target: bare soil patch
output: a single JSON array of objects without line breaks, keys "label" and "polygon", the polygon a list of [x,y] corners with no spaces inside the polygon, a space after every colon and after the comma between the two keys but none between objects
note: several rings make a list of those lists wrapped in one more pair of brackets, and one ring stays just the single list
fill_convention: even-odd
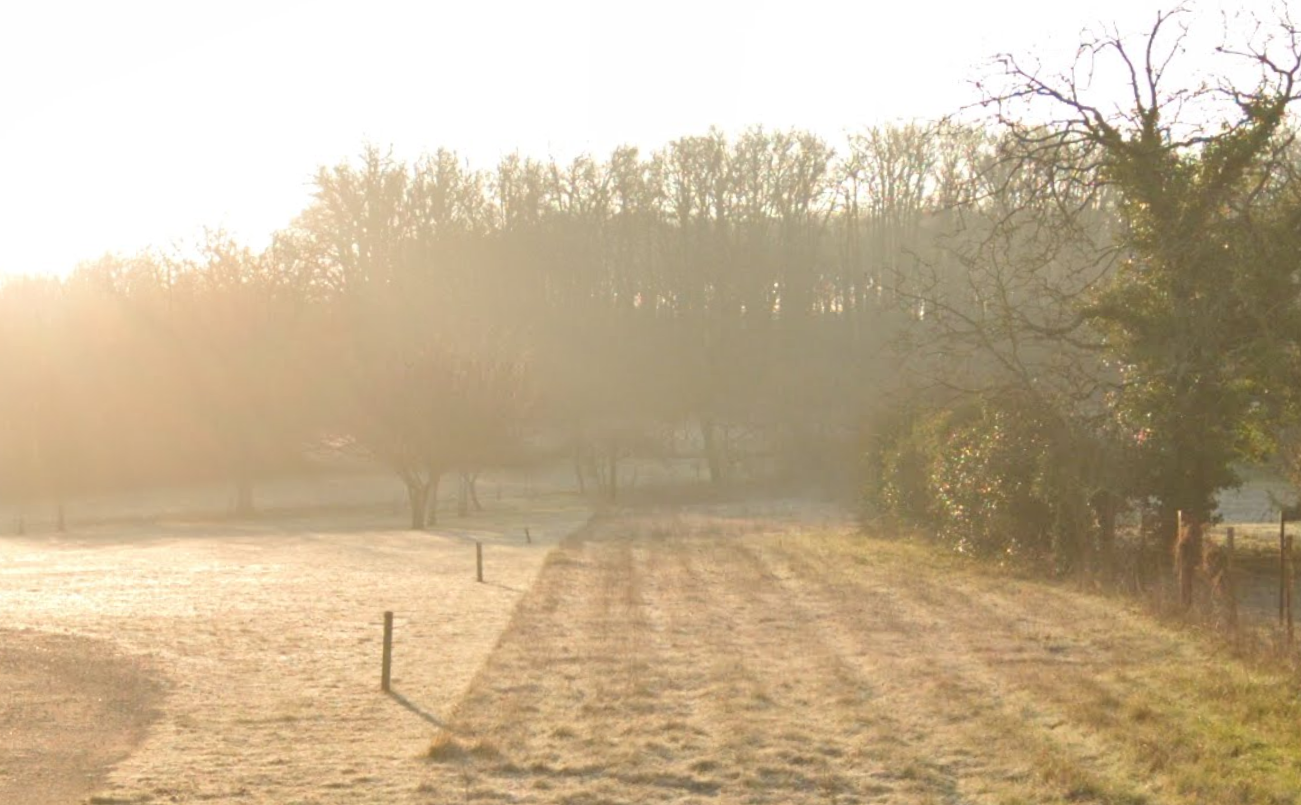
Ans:
[{"label": "bare soil patch", "polygon": [[1295,748],[1297,707],[1284,681],[1215,655],[1190,635],[1162,627],[1114,602],[1072,590],[986,572],[915,546],[865,539],[846,521],[809,525],[809,513],[735,507],[607,517],[559,546],[447,727],[432,743],[421,783],[429,802],[704,803],[1121,803],[1295,803],[1301,766]]},{"label": "bare soil patch", "polygon": [[148,726],[158,717],[163,688],[155,673],[142,661],[118,655],[108,643],[69,636],[17,630],[0,630],[0,802],[30,805],[59,805],[82,801],[103,783],[112,765],[125,758],[144,739]]}]

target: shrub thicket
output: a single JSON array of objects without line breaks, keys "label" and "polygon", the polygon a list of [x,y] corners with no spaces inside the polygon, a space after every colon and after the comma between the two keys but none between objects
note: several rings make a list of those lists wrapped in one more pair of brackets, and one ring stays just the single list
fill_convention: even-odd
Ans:
[{"label": "shrub thicket", "polygon": [[905,525],[919,527],[959,553],[979,556],[1050,563],[1055,569],[1069,569],[1088,559],[1098,544],[1098,521],[1092,506],[1098,485],[1089,475],[1087,457],[1091,448],[1042,406],[1025,399],[990,397],[958,405],[935,408],[928,413],[895,414],[880,423],[868,453],[870,482],[865,496],[874,513]]}]

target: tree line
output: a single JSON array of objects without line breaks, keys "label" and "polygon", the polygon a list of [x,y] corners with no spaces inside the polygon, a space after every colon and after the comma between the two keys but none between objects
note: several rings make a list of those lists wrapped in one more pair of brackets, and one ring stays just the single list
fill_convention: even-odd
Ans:
[{"label": "tree line", "polygon": [[809,132],[752,130],[732,139],[717,131],[678,140],[651,154],[621,147],[603,161],[585,156],[566,164],[511,156],[482,171],[444,150],[406,163],[373,146],[357,158],[317,171],[312,202],[259,253],[214,230],[188,248],[110,256],[79,266],[67,279],[13,279],[0,288],[0,357],[6,378],[0,439],[0,494],[12,499],[57,501],[85,491],[192,478],[227,478],[236,487],[241,510],[252,508],[254,480],[298,467],[308,446],[325,444],[364,453],[399,476],[409,492],[413,525],[425,522],[440,477],[521,460],[542,447],[573,460],[577,484],[618,495],[621,460],[639,452],[672,449],[698,453],[712,482],[725,483],[747,457],[787,476],[828,477],[849,468],[856,425],[887,376],[886,342],[901,313],[889,278],[927,248],[928,233],[985,154],[970,130],[917,124],[873,129],[849,139],[840,153]]},{"label": "tree line", "polygon": [[1134,39],[1110,31],[1082,43],[1079,64],[1055,73],[1004,56],[983,83],[978,113],[954,120],[873,127],[833,145],[810,132],[761,130],[684,137],[648,153],[629,147],[564,163],[512,155],[483,170],[444,150],[405,162],[377,147],[316,173],[312,201],[259,252],[212,231],[189,250],[107,257],[81,266],[65,280],[12,280],[0,288],[0,496],[53,501],[87,490],[194,477],[230,479],[242,508],[252,508],[255,479],[297,468],[310,445],[365,453],[405,484],[414,527],[430,522],[440,479],[546,455],[572,461],[576,486],[618,496],[625,458],[660,450],[697,455],[713,484],[760,472],[792,481],[856,483],[874,513],[922,525],[962,551],[1044,560],[1055,567],[1115,566],[1118,519],[1139,513],[1184,580],[1191,580],[1218,491],[1232,485],[1240,462],[1286,453],[1297,431],[1301,200],[1291,108],[1300,50],[1290,23],[1260,28],[1211,55],[1239,66],[1193,84],[1175,80],[1191,15],[1178,9]]}]

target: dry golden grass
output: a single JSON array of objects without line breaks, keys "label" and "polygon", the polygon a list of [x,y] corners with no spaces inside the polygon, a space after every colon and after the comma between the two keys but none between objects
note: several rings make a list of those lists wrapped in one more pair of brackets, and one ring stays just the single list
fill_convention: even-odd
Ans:
[{"label": "dry golden grass", "polygon": [[[20,685],[1,671],[0,698],[0,805],[37,804],[31,780],[66,779],[104,803],[228,803],[344,805],[428,802],[414,779],[427,764],[421,749],[485,661],[556,541],[588,520],[586,503],[565,494],[491,502],[491,511],[448,520],[447,527],[429,532],[395,531],[369,511],[337,512],[252,522],[120,522],[59,534],[0,539],[0,608],[9,624],[94,637],[166,683],[167,695],[123,700],[99,686],[85,686],[98,700],[51,702],[66,687],[47,672],[25,675],[32,684]],[[396,612],[391,697],[379,692],[381,625],[384,610]],[[63,665],[88,678],[110,671],[97,654],[70,652]],[[121,722],[132,723],[156,706],[159,716],[144,734],[121,738]],[[458,742],[469,763],[488,762],[493,756],[490,743]],[[475,539],[484,543],[485,584],[475,582]],[[82,798],[56,793],[50,802],[71,803]],[[16,779],[25,796],[9,796]]]},{"label": "dry golden grass", "polygon": [[433,744],[420,788],[431,801],[853,803],[1280,803],[1297,801],[1301,786],[1301,714],[1284,678],[1249,669],[1116,603],[1065,588],[1009,578],[903,543],[868,540],[818,510],[808,530],[809,512],[731,506],[608,517],[559,546],[449,723]]}]

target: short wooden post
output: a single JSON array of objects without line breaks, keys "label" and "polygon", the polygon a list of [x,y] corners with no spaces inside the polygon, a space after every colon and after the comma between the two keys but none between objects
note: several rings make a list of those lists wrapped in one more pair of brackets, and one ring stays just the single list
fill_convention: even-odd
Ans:
[{"label": "short wooden post", "polygon": [[478,582],[483,582],[483,556],[482,543],[476,541],[476,577]]},{"label": "short wooden post", "polygon": [[1231,630],[1236,633],[1238,622],[1236,591],[1234,579],[1235,544],[1235,527],[1228,527],[1227,531],[1226,552],[1226,558],[1224,588],[1228,599],[1229,609],[1228,619]]},{"label": "short wooden post", "polygon": [[1293,618],[1293,609],[1292,602],[1294,582],[1293,573],[1293,535],[1287,534],[1285,538],[1286,569],[1285,588],[1286,627],[1287,645],[1291,648],[1294,639]]},{"label": "short wooden post", "polygon": [[393,617],[392,611],[385,611],[384,615],[383,636],[382,659],[381,690],[385,692],[390,692],[392,645]]},{"label": "short wooden post", "polygon": [[1185,524],[1182,510],[1176,510],[1176,526],[1174,560],[1176,568],[1176,579],[1178,586],[1181,605],[1188,607],[1191,603],[1191,582],[1189,574],[1186,537],[1185,532]]},{"label": "short wooden post", "polygon": [[1279,596],[1278,600],[1279,610],[1278,614],[1280,627],[1284,624],[1285,617],[1286,573],[1285,516],[1281,513],[1280,517],[1279,540]]},{"label": "short wooden post", "polygon": [[524,532],[526,539],[527,544],[532,544],[530,531],[527,525],[524,529]]}]

